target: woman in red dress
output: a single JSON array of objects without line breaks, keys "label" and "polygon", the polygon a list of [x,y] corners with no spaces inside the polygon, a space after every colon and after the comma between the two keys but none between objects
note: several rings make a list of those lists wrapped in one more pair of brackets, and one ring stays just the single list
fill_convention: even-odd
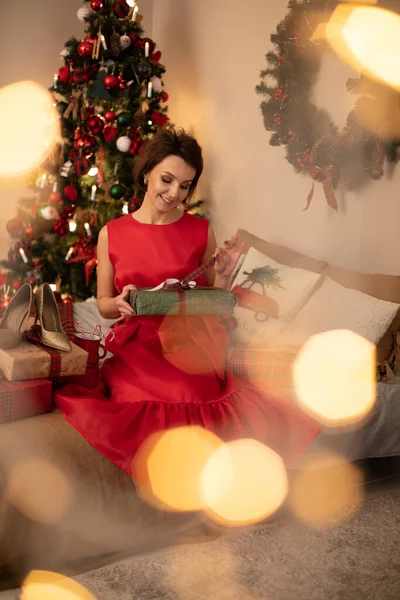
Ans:
[{"label": "woman in red dress", "polygon": [[105,361],[101,374],[101,384],[93,391],[77,385],[67,385],[56,396],[56,403],[68,421],[98,450],[121,468],[130,473],[133,457],[149,435],[170,428],[188,425],[199,425],[213,432],[225,441],[251,437],[271,447],[287,462],[299,456],[308,446],[319,431],[318,425],[289,401],[272,394],[263,392],[247,381],[239,379],[225,369],[229,337],[218,317],[174,316],[135,316],[125,298],[132,286],[153,287],[170,278],[182,279],[217,254],[215,266],[196,279],[197,284],[230,289],[232,275],[242,250],[235,239],[217,249],[214,233],[207,221],[182,211],[180,206],[192,196],[203,168],[202,151],[196,140],[184,132],[165,128],[149,142],[138,159],[135,169],[136,184],[146,191],[140,210],[109,222],[100,232],[98,243],[98,308],[103,317],[110,319],[122,317],[105,343],[113,357]]}]

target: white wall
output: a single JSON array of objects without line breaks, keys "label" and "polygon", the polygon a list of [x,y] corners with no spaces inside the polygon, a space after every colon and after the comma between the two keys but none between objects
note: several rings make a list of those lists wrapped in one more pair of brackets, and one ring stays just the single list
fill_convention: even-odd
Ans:
[{"label": "white wall", "polygon": [[[23,0],[15,0],[8,2],[0,1],[0,55],[2,59],[0,66],[0,87],[21,80],[33,80],[47,88],[52,85],[54,72],[63,64],[58,57],[66,40],[73,36],[84,37],[84,24],[77,19],[77,11],[83,4],[81,0],[69,0],[64,2],[49,0],[34,0],[30,2]],[[24,179],[6,182],[0,180],[0,257],[4,257],[11,242],[5,228],[7,221],[16,214],[17,202],[21,196],[29,196],[30,192],[26,189]],[[152,13],[153,5],[152,0],[143,0],[140,4],[140,12],[144,18],[142,23],[147,35],[151,36]],[[7,118],[7,115],[0,115],[0,123],[3,118]]]},{"label": "white wall", "polygon": [[[311,184],[310,179],[298,176],[284,158],[284,150],[271,147],[269,143],[270,134],[264,129],[259,104],[261,99],[253,91],[259,80],[259,72],[265,65],[265,54],[270,47],[270,35],[287,11],[287,0],[252,0],[246,3],[229,0],[154,0],[153,35],[163,53],[163,61],[167,68],[165,80],[170,97],[169,107],[172,120],[197,135],[205,150],[207,167],[199,193],[212,201],[214,227],[220,240],[226,239],[240,226],[272,241],[279,242],[337,265],[370,272],[400,273],[400,262],[397,244],[400,219],[400,165],[394,176],[372,183],[361,193],[339,197],[340,211],[337,215],[326,204],[322,189],[318,185],[309,211],[302,212]],[[316,99],[330,110],[339,123],[343,122],[354,99],[345,92],[344,85],[350,70],[335,61],[326,61],[315,94]]]}]

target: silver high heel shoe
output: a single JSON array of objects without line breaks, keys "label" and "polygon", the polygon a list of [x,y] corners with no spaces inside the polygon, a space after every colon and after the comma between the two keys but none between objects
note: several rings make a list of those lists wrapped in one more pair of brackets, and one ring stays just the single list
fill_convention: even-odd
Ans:
[{"label": "silver high heel shoe", "polygon": [[22,341],[27,330],[29,318],[33,304],[33,291],[30,284],[25,283],[12,298],[0,322],[0,348],[13,348],[18,346]]},{"label": "silver high heel shoe", "polygon": [[39,319],[41,324],[41,340],[43,344],[61,351],[71,351],[72,347],[70,341],[64,331],[61,324],[59,312],[55,298],[49,284],[45,283],[35,292],[35,298],[37,319]]}]

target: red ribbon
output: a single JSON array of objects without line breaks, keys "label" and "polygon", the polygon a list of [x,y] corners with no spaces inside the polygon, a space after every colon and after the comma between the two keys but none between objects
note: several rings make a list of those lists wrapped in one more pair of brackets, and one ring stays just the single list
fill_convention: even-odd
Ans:
[{"label": "red ribbon", "polygon": [[59,351],[53,348],[44,345],[41,341],[41,326],[35,325],[28,331],[27,338],[44,350],[50,355],[50,368],[48,378],[51,379],[60,376],[61,372],[61,356]]},{"label": "red ribbon", "polygon": [[333,166],[329,166],[324,168],[321,168],[317,166],[313,166],[308,169],[313,180],[312,188],[309,194],[308,194],[306,207],[302,210],[307,210],[309,207],[314,194],[315,180],[318,175],[322,176],[322,182],[325,195],[328,205],[336,211],[338,210],[338,204],[334,192],[334,188],[332,182],[332,178],[335,174],[335,170]]}]

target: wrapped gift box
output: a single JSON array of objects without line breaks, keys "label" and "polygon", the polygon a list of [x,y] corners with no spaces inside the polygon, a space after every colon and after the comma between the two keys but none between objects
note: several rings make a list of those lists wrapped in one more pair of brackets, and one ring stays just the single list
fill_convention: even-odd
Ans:
[{"label": "wrapped gift box", "polygon": [[5,378],[10,381],[18,381],[70,375],[82,375],[86,372],[87,356],[87,352],[78,346],[72,343],[72,350],[69,352],[61,352],[38,345],[30,341],[24,341],[18,347],[10,349],[0,349],[0,368],[3,373]]},{"label": "wrapped gift box", "polygon": [[38,379],[20,382],[11,382],[4,379],[0,379],[0,424],[8,423],[17,420],[45,413],[50,412],[52,408],[52,384],[49,380],[43,379]]},{"label": "wrapped gift box", "polygon": [[278,386],[288,388],[292,387],[292,371],[295,360],[300,349],[298,346],[291,346],[264,348],[256,346],[246,345],[235,347],[229,359],[228,368],[239,377],[260,378],[269,380]]}]

